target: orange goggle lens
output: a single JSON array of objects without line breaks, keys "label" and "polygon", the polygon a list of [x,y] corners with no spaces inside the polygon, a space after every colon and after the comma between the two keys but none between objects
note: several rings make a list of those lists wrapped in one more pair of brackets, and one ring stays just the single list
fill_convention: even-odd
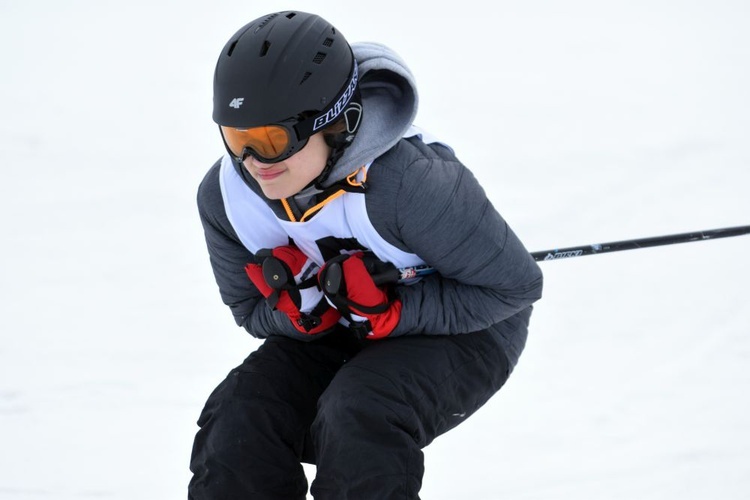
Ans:
[{"label": "orange goggle lens", "polygon": [[245,129],[243,129],[221,126],[221,132],[228,147],[233,154],[240,159],[246,156],[245,149],[249,148],[259,157],[270,160],[277,158],[283,155],[285,151],[289,149],[291,142],[289,132],[286,128],[276,125],[269,125]]}]

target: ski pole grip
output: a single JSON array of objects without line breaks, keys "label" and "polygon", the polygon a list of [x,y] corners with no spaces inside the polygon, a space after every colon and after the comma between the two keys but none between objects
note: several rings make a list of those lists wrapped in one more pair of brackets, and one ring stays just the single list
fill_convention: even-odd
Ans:
[{"label": "ski pole grip", "polygon": [[323,286],[325,294],[336,296],[339,292],[341,287],[343,272],[341,265],[337,262],[333,262],[326,266]]},{"label": "ski pole grip", "polygon": [[262,264],[262,270],[263,276],[267,284],[274,290],[279,290],[291,283],[292,285],[294,279],[290,274],[286,265],[278,258],[272,256],[265,259]]},{"label": "ski pole grip", "polygon": [[396,267],[392,267],[371,276],[375,284],[378,286],[393,284],[397,284],[401,277],[400,271]]}]

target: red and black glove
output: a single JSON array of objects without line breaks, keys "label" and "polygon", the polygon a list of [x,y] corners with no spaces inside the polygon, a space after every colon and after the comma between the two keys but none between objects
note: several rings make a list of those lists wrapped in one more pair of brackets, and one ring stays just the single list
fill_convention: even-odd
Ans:
[{"label": "red and black glove", "polygon": [[298,331],[308,334],[316,334],[334,327],[342,315],[328,304],[316,280],[316,274],[319,267],[296,247],[292,245],[260,250],[256,254],[256,260],[260,263],[250,263],[246,265],[245,270],[248,276],[264,297],[271,308],[285,313]]},{"label": "red and black glove", "polygon": [[318,274],[318,280],[329,302],[351,323],[350,327],[360,338],[379,339],[390,335],[400,321],[402,303],[390,293],[392,289],[386,286],[379,286],[371,275],[380,275],[396,268],[391,265],[375,259],[370,255],[358,252],[351,255],[342,255],[327,261]]}]

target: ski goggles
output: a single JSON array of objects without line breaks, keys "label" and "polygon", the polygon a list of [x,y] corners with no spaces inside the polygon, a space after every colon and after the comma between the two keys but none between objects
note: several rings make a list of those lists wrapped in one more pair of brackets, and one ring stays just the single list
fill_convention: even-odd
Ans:
[{"label": "ski goggles", "polygon": [[358,100],[358,67],[354,60],[349,82],[329,106],[314,116],[287,119],[277,123],[248,128],[239,128],[220,125],[221,135],[228,151],[240,162],[251,156],[263,163],[274,163],[282,161],[294,155],[306,145],[310,136],[334,122],[347,108],[352,99]]},{"label": "ski goggles", "polygon": [[220,126],[221,133],[225,144],[228,150],[237,160],[243,161],[250,155],[262,163],[273,163],[282,161],[290,157],[304,147],[308,143],[309,135],[302,137],[295,129],[295,121],[290,120],[282,123],[256,127],[245,129]]}]

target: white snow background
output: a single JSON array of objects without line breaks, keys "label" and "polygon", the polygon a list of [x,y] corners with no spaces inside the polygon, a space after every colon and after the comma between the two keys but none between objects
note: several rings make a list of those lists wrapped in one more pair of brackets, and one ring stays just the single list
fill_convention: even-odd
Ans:
[{"label": "white snow background", "polygon": [[[195,204],[196,185],[224,149],[211,118],[213,66],[224,43],[243,23],[268,12],[296,7],[324,15],[351,41],[377,40],[391,46],[411,65],[422,93],[417,123],[453,146],[530,251],[750,224],[750,5],[744,0],[558,1],[370,2],[188,1],[0,0],[0,229],[0,498],[4,500],[166,500],[186,498],[189,458],[198,415],[211,389],[259,343],[236,326],[213,281]],[[648,499],[750,499],[750,236],[545,262],[545,295],[535,308],[527,350],[506,387],[472,418],[427,448],[423,499]]]}]

